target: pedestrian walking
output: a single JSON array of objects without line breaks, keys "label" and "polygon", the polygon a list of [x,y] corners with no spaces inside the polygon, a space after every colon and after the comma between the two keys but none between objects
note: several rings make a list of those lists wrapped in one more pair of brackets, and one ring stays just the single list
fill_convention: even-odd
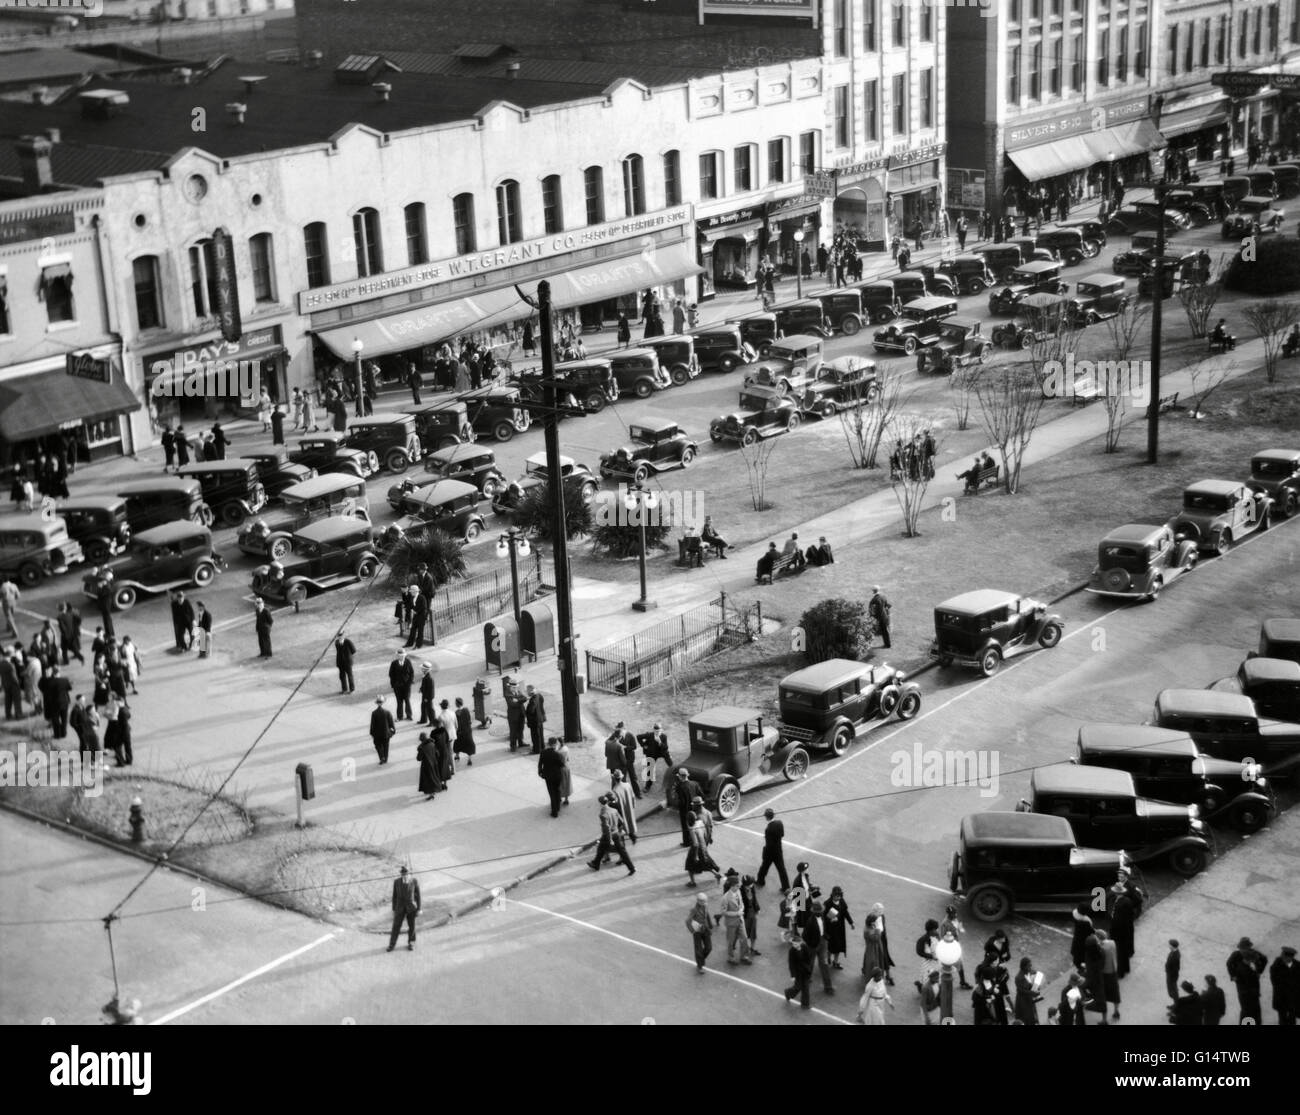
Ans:
[{"label": "pedestrian walking", "polygon": [[370,717],[369,732],[381,766],[388,762],[389,742],[396,732],[396,726],[393,716],[384,706],[384,696],[378,695],[375,699],[375,706]]},{"label": "pedestrian walking", "polygon": [[563,774],[561,782],[561,806],[568,806],[573,791],[572,782],[572,775],[570,763],[570,752],[566,742],[562,738],[554,737],[558,743],[557,749],[564,762]]},{"label": "pedestrian walking", "polygon": [[452,740],[440,719],[434,723],[430,736],[437,751],[439,774],[444,783],[449,784],[455,773],[455,764],[452,752]]},{"label": "pedestrian walking", "polygon": [[673,765],[669,749],[668,739],[659,722],[655,722],[650,732],[642,734],[638,739],[645,757],[645,778],[644,791],[648,793],[652,790],[656,779],[658,762],[662,760],[666,766],[665,778]]},{"label": "pedestrian walking", "polygon": [[695,902],[687,915],[685,924],[692,937],[693,952],[698,974],[703,974],[706,961],[712,950],[712,942],[713,920],[709,909],[707,895],[700,893],[695,897]]},{"label": "pedestrian walking", "polygon": [[530,731],[533,754],[540,754],[544,737],[544,731],[546,719],[544,697],[530,684],[527,688],[527,701],[525,711],[526,722]]},{"label": "pedestrian walking", "polygon": [[[451,748],[456,738],[457,730],[456,719],[448,699],[444,698],[439,702],[438,715],[438,721],[447,735],[449,748]],[[459,754],[454,754],[455,761],[459,762]]]},{"label": "pedestrian walking", "polygon": [[421,648],[423,646],[425,628],[429,620],[430,604],[429,598],[415,585],[411,585],[409,593],[410,606],[409,623],[409,635],[405,647]]},{"label": "pedestrian walking", "polygon": [[413,720],[410,700],[412,688],[414,684],[414,667],[407,657],[405,648],[399,648],[396,658],[390,664],[388,672],[389,683],[396,700],[396,720]]},{"label": "pedestrian walking", "polygon": [[356,648],[350,639],[342,631],[335,636],[335,646],[336,664],[342,693],[347,694],[355,692],[355,683],[353,671]]},{"label": "pedestrian walking", "polygon": [[178,591],[171,598],[171,616],[176,650],[183,653],[191,649],[196,616],[194,607],[186,598],[183,591]]},{"label": "pedestrian walking", "polygon": [[6,577],[0,584],[0,609],[3,613],[9,633],[15,638],[21,640],[22,636],[16,621],[16,612],[21,599],[21,593],[15,581]]},{"label": "pedestrian walking", "polygon": [[261,424],[263,434],[267,433],[269,429],[272,411],[272,401],[270,396],[264,388],[260,393],[258,401],[257,417]]},{"label": "pedestrian walking", "polygon": [[1269,966],[1269,974],[1272,991],[1272,1007],[1278,1014],[1278,1025],[1296,1027],[1297,1015],[1300,1011],[1300,963],[1297,963],[1295,946],[1282,946],[1279,957]]},{"label": "pedestrian walking", "polygon": [[525,748],[524,737],[527,699],[516,684],[506,687],[505,699],[510,751],[514,752]]},{"label": "pedestrian walking", "polygon": [[220,422],[216,421],[211,429],[213,445],[217,460],[224,460],[226,457],[226,450],[231,443]]},{"label": "pedestrian walking", "polygon": [[593,859],[588,862],[588,867],[595,871],[599,871],[605,857],[612,852],[617,852],[621,864],[625,866],[629,876],[635,874],[636,869],[627,852],[623,822],[613,794],[605,794],[599,800],[601,807],[598,815],[601,827],[601,835]]},{"label": "pedestrian walking", "polygon": [[880,586],[873,586],[872,593],[868,606],[869,615],[885,649],[891,649],[891,605],[888,599],[882,592]]},{"label": "pedestrian walking", "polygon": [[743,909],[744,929],[749,947],[749,953],[752,957],[762,955],[757,946],[758,915],[761,911],[761,905],[758,898],[755,876],[746,874],[742,877],[740,887]]},{"label": "pedestrian walking", "polygon": [[791,930],[789,937],[789,944],[787,956],[788,970],[793,980],[792,985],[784,991],[786,1002],[791,1002],[798,996],[802,1010],[811,1010],[811,980],[815,962],[815,955],[801,937],[797,930]]},{"label": "pedestrian walking", "polygon": [[884,972],[886,984],[890,986],[895,985],[891,972],[895,964],[890,951],[887,920],[884,905],[878,902],[873,904],[871,912],[876,917],[876,924],[880,932],[880,943],[881,955],[879,963]]},{"label": "pedestrian walking", "polygon": [[829,899],[825,903],[825,920],[827,944],[831,968],[842,969],[841,959],[847,954],[847,928],[856,928],[840,886],[833,886]]},{"label": "pedestrian walking", "polygon": [[6,719],[18,719],[23,716],[22,701],[22,684],[16,660],[10,653],[0,653],[0,687],[3,691]]},{"label": "pedestrian walking", "polygon": [[605,767],[610,776],[612,789],[615,774],[624,773],[626,761],[624,743],[624,737],[626,733],[625,722],[619,721],[605,743]]},{"label": "pedestrian walking", "polygon": [[414,951],[416,939],[416,919],[422,906],[419,881],[410,875],[406,866],[401,866],[399,878],[394,881],[392,897],[392,908],[394,915],[387,952],[394,951],[403,923],[406,923],[408,938],[407,950]]},{"label": "pedestrian walking", "polygon": [[126,705],[119,702],[116,696],[110,695],[106,704],[104,748],[114,752],[117,767],[133,766],[132,732],[130,723],[131,714]]},{"label": "pedestrian walking", "polygon": [[419,722],[422,725],[432,725],[438,722],[434,709],[435,687],[431,663],[425,662],[421,664],[420,690],[420,704],[421,714]]},{"label": "pedestrian walking", "polygon": [[888,993],[884,978],[884,971],[877,966],[871,972],[858,1006],[857,1022],[868,1025],[885,1025],[884,1008],[887,1004],[892,1011],[894,1007],[892,999]]},{"label": "pedestrian walking", "polygon": [[629,730],[625,728],[622,734],[621,741],[624,756],[623,771],[625,781],[634,797],[639,800],[642,796],[642,789],[636,773],[638,746],[636,736]]},{"label": "pedestrian walking", "polygon": [[77,694],[69,714],[69,727],[79,740],[79,751],[83,756],[90,755],[92,763],[100,747],[97,731],[98,717],[93,708],[86,705],[84,694]]},{"label": "pedestrian walking", "polygon": [[285,445],[284,432],[284,424],[286,416],[280,406],[276,405],[270,414],[270,423],[273,445]]},{"label": "pedestrian walking", "polygon": [[686,321],[686,314],[684,306],[680,299],[674,299],[672,309],[673,330],[674,334],[680,334],[685,331]]},{"label": "pedestrian walking", "polygon": [[796,915],[796,922],[799,926],[802,938],[815,955],[818,972],[822,980],[824,992],[828,995],[834,994],[829,957],[829,944],[826,932],[824,904],[816,897],[820,892],[817,888],[810,888],[811,902],[803,913]]},{"label": "pedestrian walking", "polygon": [[1239,941],[1237,948],[1228,958],[1226,966],[1229,977],[1236,985],[1240,1011],[1239,1021],[1243,1023],[1248,1017],[1256,1025],[1261,1025],[1260,986],[1260,977],[1267,965],[1266,957],[1255,948],[1249,937],[1242,937]]},{"label": "pedestrian walking", "polygon": [[785,894],[789,888],[789,880],[783,856],[783,841],[785,833],[783,822],[777,819],[774,810],[767,808],[764,813],[767,822],[764,832],[764,846],[760,866],[756,880],[758,886],[764,886],[769,869],[775,868],[780,884],[781,893]]},{"label": "pedestrian walking", "polygon": [[421,405],[421,398],[422,378],[418,369],[414,363],[408,363],[407,384],[411,390],[412,396],[413,404],[417,406]]},{"label": "pedestrian walking", "polygon": [[1130,963],[1134,953],[1135,924],[1137,913],[1136,903],[1121,881],[1111,887],[1111,892],[1114,897],[1109,932],[1116,945],[1117,953],[1117,975],[1121,979],[1130,972]]},{"label": "pedestrian walking", "polygon": [[696,888],[695,875],[706,871],[714,874],[716,880],[721,881],[721,871],[709,853],[703,819],[692,810],[687,818],[690,835],[690,844],[683,868],[688,874],[688,887]]},{"label": "pedestrian walking", "polygon": [[271,630],[274,621],[262,598],[258,597],[255,601],[255,628],[259,650],[259,658],[269,660],[272,656]]},{"label": "pedestrian walking", "polygon": [[472,719],[469,709],[465,706],[462,698],[458,697],[455,700],[455,713],[456,731],[454,751],[457,756],[464,754],[467,758],[467,766],[473,766],[473,757],[476,753],[476,747],[473,735]]},{"label": "pedestrian walking", "polygon": [[631,786],[622,770],[613,773],[613,787],[610,793],[622,818],[624,830],[633,844],[637,842],[638,831],[634,797]]},{"label": "pedestrian walking", "polygon": [[618,314],[617,323],[617,339],[619,346],[625,348],[630,345],[631,335],[630,323],[626,312],[620,310]]},{"label": "pedestrian walking", "polygon": [[332,428],[335,432],[345,432],[347,427],[347,404],[341,395],[337,395],[328,403],[327,410],[331,414]]},{"label": "pedestrian walking", "polygon": [[726,930],[727,964],[732,965],[743,964],[752,965],[749,954],[750,946],[744,923],[744,902],[741,892],[741,880],[738,872],[733,868],[729,868],[726,874],[722,900],[722,912],[716,917]]},{"label": "pedestrian walking", "polygon": [[829,256],[827,249],[824,244],[818,244],[816,251],[817,270],[819,277],[824,278],[826,273]]},{"label": "pedestrian walking", "polygon": [[1043,998],[1039,993],[1044,978],[1035,970],[1031,958],[1025,955],[1019,962],[1019,970],[1015,978],[1015,997],[1013,1011],[1015,1019],[1023,1025],[1038,1025],[1037,1003]]},{"label": "pedestrian walking", "polygon": [[689,778],[689,774],[684,768],[680,768],[676,775],[675,784],[672,788],[674,801],[679,814],[682,847],[690,847],[690,818],[692,814],[692,799],[694,795],[693,786]]},{"label": "pedestrian walking", "polygon": [[57,606],[56,624],[59,634],[59,645],[61,656],[61,664],[65,666],[69,665],[70,656],[76,658],[81,665],[86,663],[80,647],[80,634],[81,618],[79,613],[72,604],[64,602]]},{"label": "pedestrian walking", "polygon": [[1169,999],[1173,1002],[1179,998],[1179,980],[1181,964],[1181,956],[1179,948],[1179,942],[1175,939],[1169,939],[1169,951],[1165,963],[1166,988]]},{"label": "pedestrian walking", "polygon": [[69,714],[72,702],[71,683],[68,678],[61,676],[59,664],[55,663],[50,666],[49,673],[43,676],[40,683],[45,718],[50,725],[54,739],[66,739]]},{"label": "pedestrian walking", "polygon": [[202,601],[195,603],[195,615],[194,628],[197,632],[199,649],[198,658],[205,658],[210,656],[213,643],[213,619],[211,614],[206,608]]},{"label": "pedestrian walking", "polygon": [[1201,993],[1202,1015],[1202,1024],[1206,1026],[1218,1026],[1226,1012],[1226,1002],[1223,990],[1218,986],[1216,977],[1207,973],[1204,978],[1206,987]]},{"label": "pedestrian walking", "polygon": [[302,389],[294,387],[290,403],[294,419],[294,429],[297,430],[304,428],[303,423],[303,405],[304,401]]},{"label": "pedestrian walking", "polygon": [[1099,941],[1101,958],[1102,981],[1104,1004],[1110,1013],[1111,1020],[1119,1020],[1120,1016],[1119,1005],[1121,1000],[1119,987],[1118,968],[1118,952],[1115,942],[1105,930],[1097,929],[1095,934]]},{"label": "pedestrian walking", "polygon": [[544,749],[538,760],[538,775],[545,781],[550,801],[551,817],[557,818],[560,812],[562,797],[565,762],[559,751],[557,738],[553,737],[548,740]]},{"label": "pedestrian walking", "polygon": [[1085,995],[1082,977],[1077,971],[1070,975],[1068,984],[1061,993],[1058,1009],[1058,1024],[1064,1026],[1086,1026],[1085,1011]]},{"label": "pedestrian walking", "polygon": [[164,472],[170,472],[175,466],[176,453],[175,435],[170,426],[164,426],[160,436],[160,443],[165,457]]},{"label": "pedestrian walking", "polygon": [[428,733],[420,733],[416,753],[420,768],[418,791],[426,795],[426,800],[432,800],[438,792],[446,789],[446,784],[442,781],[439,770],[437,747]]},{"label": "pedestrian walking", "polygon": [[[394,616],[398,626],[398,637],[403,638],[407,637],[412,615],[414,598],[418,593],[418,586],[412,585],[401,590],[395,603]],[[411,646],[412,642],[408,641],[407,646]]]},{"label": "pedestrian walking", "polygon": [[963,215],[958,217],[955,227],[959,250],[964,252],[965,248],[968,229],[968,225],[965,216]]}]

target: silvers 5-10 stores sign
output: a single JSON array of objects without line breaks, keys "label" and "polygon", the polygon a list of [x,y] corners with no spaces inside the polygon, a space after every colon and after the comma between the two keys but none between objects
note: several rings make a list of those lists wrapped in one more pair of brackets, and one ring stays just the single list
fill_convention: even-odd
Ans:
[{"label": "silvers 5-10 stores sign", "polygon": [[1005,149],[1010,150],[1036,145],[1075,135],[1099,131],[1148,116],[1148,98],[1143,96],[1112,104],[1083,105],[1068,113],[1047,119],[1008,126],[1005,133]]}]

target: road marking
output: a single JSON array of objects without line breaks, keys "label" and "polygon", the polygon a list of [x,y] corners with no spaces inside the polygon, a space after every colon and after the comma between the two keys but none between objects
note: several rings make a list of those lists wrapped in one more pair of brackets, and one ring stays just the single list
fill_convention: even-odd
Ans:
[{"label": "road marking", "polygon": [[171,1012],[153,1021],[150,1025],[164,1025],[264,974],[340,935],[341,930],[334,930],[305,945],[298,948],[244,975],[221,988]]},{"label": "road marking", "polygon": [[[919,888],[947,895],[952,894],[949,890],[885,870],[845,858],[814,848],[785,840],[784,846],[793,848],[871,873],[913,885]],[[764,835],[754,830],[730,828],[726,831],[738,831],[762,839]]]},{"label": "road marking", "polygon": [[[509,904],[564,921],[576,926],[588,929],[619,941],[683,964],[695,967],[694,960],[579,919],[516,899],[511,899]],[[729,980],[768,996],[784,998],[783,994],[723,970],[708,968],[708,974]],[[850,1025],[848,1021],[817,1007],[811,1007],[812,1012],[839,1024]]]},{"label": "road marking", "polygon": [[1052,926],[1013,911],[1013,916],[1017,917],[1044,930],[1066,937],[1073,937],[1072,932],[1064,930],[1058,927]]}]

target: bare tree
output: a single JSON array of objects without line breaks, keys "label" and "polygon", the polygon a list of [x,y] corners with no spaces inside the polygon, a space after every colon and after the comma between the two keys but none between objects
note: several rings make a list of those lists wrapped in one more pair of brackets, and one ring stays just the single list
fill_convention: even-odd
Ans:
[{"label": "bare tree", "polygon": [[920,534],[917,525],[927,488],[934,475],[934,459],[937,453],[937,446],[932,433],[937,424],[935,418],[908,412],[897,415],[890,420],[887,433],[891,442],[895,447],[896,467],[891,466],[890,475],[891,487],[899,504],[903,517],[903,532],[905,537],[915,537]]},{"label": "bare tree", "polygon": [[1202,269],[1203,280],[1198,282],[1184,283],[1177,294],[1186,312],[1192,338],[1202,338],[1208,335],[1208,323],[1215,306],[1223,292],[1222,276],[1226,266],[1226,258],[1221,256],[1213,278],[1209,266]]},{"label": "bare tree", "polygon": [[1135,299],[1125,303],[1115,315],[1105,321],[1112,341],[1115,360],[1106,369],[1105,381],[1097,384],[1106,410],[1107,424],[1104,446],[1105,453],[1116,452],[1123,427],[1123,418],[1135,384],[1134,371],[1130,357],[1141,329],[1150,313],[1149,307]]},{"label": "bare tree", "polygon": [[770,460],[776,446],[776,439],[758,440],[752,446],[740,445],[740,453],[746,465],[752,505],[755,511],[765,511],[772,505],[765,499],[766,483]]},{"label": "bare tree", "polygon": [[885,429],[891,417],[897,413],[904,401],[901,372],[891,369],[880,372],[878,380],[879,391],[873,400],[859,396],[838,414],[855,470],[878,468],[877,458],[880,445]]},{"label": "bare tree", "polygon": [[1194,420],[1202,417],[1202,407],[1210,395],[1227,379],[1229,372],[1236,368],[1236,363],[1228,363],[1217,357],[1199,362],[1188,369],[1191,380],[1193,397],[1191,415]]},{"label": "bare tree", "polygon": [[1250,304],[1243,312],[1243,317],[1262,341],[1264,346],[1264,360],[1266,379],[1270,385],[1276,382],[1280,355],[1286,332],[1294,325],[1300,322],[1300,302],[1270,299]]},{"label": "bare tree", "polygon": [[1024,456],[1040,418],[1045,398],[1040,374],[1031,362],[987,368],[975,387],[982,421],[991,441],[1000,451],[1005,492],[1015,494],[1018,488]]},{"label": "bare tree", "polygon": [[980,363],[956,367],[950,375],[949,387],[953,394],[953,407],[957,420],[957,429],[964,432],[969,426],[969,420],[974,401],[975,385],[983,367]]}]

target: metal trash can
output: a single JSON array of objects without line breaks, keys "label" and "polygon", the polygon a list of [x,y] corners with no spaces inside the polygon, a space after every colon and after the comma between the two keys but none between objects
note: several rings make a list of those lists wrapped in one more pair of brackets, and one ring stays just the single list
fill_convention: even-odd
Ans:
[{"label": "metal trash can", "polygon": [[519,622],[512,617],[506,617],[489,622],[484,625],[484,646],[486,667],[495,667],[502,672],[506,668],[520,665],[522,660]]},{"label": "metal trash can", "polygon": [[476,681],[472,691],[474,716],[478,723],[478,727],[484,728],[491,724],[492,719],[490,706],[491,694],[490,686],[487,680],[481,678]]},{"label": "metal trash can", "polygon": [[550,604],[535,601],[522,608],[520,623],[521,649],[535,660],[540,654],[553,652],[556,647],[556,623]]}]

